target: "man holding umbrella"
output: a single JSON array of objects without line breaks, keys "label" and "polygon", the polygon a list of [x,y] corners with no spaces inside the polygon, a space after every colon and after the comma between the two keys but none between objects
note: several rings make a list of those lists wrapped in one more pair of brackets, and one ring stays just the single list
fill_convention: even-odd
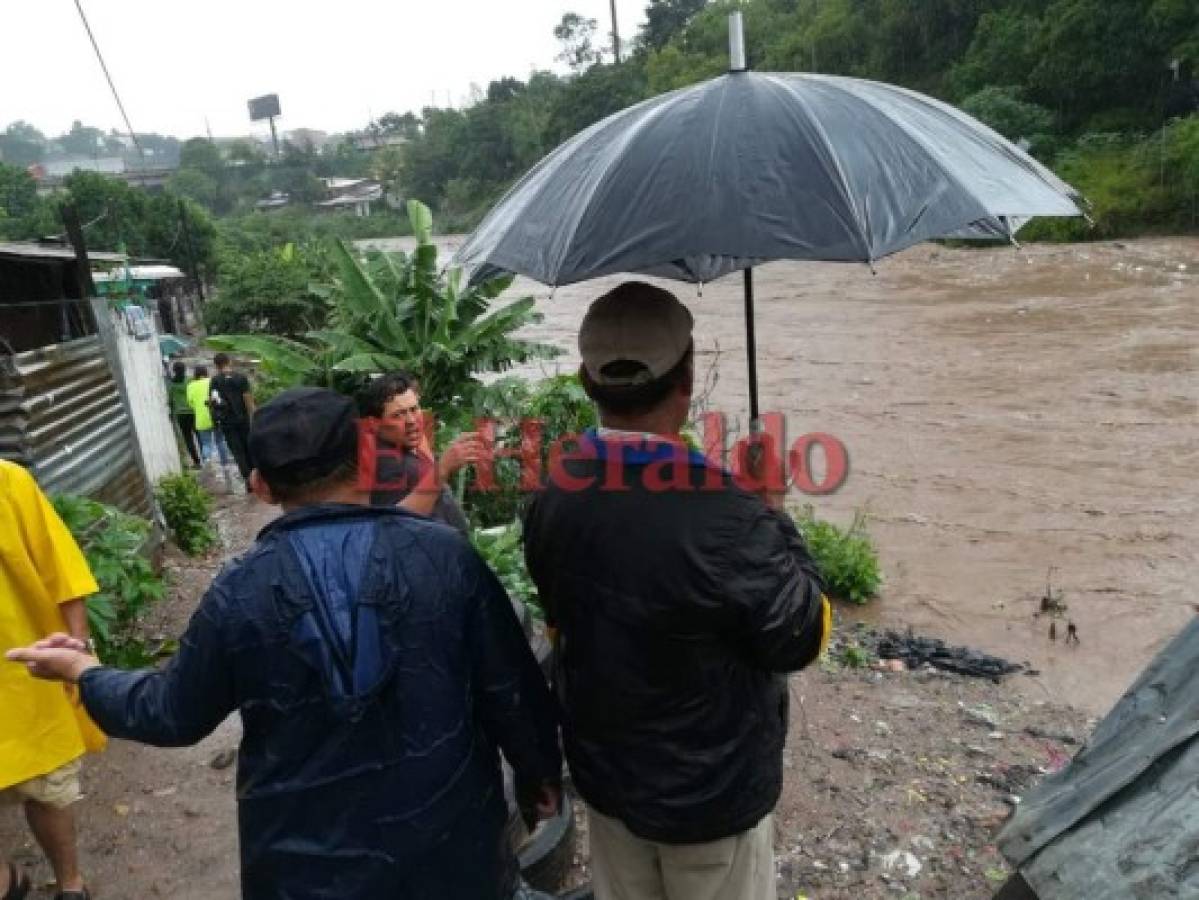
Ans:
[{"label": "man holding umbrella", "polygon": [[692,315],[672,294],[644,283],[627,283],[594,301],[579,334],[583,385],[598,407],[602,428],[587,434],[528,511],[525,524],[526,557],[556,636],[556,681],[564,706],[564,744],[576,787],[590,808],[591,863],[598,900],[765,900],[776,897],[771,813],[780,793],[788,701],[786,674],[816,659],[830,630],[828,607],[815,566],[791,520],[685,447],[678,435],[688,416],[693,382]]}]

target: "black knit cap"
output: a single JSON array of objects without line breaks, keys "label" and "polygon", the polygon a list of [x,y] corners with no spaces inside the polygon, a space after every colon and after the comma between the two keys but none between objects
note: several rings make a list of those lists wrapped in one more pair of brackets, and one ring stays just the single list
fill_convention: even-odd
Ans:
[{"label": "black knit cap", "polygon": [[341,465],[355,463],[357,454],[357,417],[354,402],[349,398],[328,389],[306,387],[287,390],[279,394],[255,413],[250,436],[250,451],[256,467],[267,483],[298,487],[328,475]]}]

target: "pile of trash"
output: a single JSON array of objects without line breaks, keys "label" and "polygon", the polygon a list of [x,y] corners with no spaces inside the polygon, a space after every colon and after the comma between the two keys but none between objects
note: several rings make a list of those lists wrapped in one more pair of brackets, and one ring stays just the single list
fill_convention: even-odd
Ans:
[{"label": "pile of trash", "polygon": [[918,669],[928,665],[938,669],[966,676],[990,679],[999,684],[1007,675],[1022,671],[1024,667],[1004,659],[965,647],[949,646],[943,640],[915,635],[911,630],[904,634],[888,630],[879,637],[875,650],[876,655],[883,660],[893,659],[902,660],[909,669]]}]

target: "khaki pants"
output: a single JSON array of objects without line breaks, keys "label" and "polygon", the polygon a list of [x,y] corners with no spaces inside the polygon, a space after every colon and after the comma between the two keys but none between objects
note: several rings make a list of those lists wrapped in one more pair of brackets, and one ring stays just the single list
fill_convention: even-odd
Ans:
[{"label": "khaki pants", "polygon": [[596,900],[776,900],[777,894],[774,866],[772,816],[768,815],[752,829],[730,837],[708,843],[675,845],[653,842],[637,837],[620,822],[588,808],[591,866]]},{"label": "khaki pants", "polygon": [[80,781],[80,761],[76,759],[45,775],[36,777],[0,790],[0,806],[16,805],[31,801],[58,809],[64,809],[79,801],[82,797]]}]

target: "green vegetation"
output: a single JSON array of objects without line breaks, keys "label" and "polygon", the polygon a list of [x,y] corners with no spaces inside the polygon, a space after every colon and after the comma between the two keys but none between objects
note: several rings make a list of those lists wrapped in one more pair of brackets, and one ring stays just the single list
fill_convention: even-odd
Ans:
[{"label": "green vegetation", "polygon": [[327,299],[316,284],[331,277],[329,255],[321,243],[312,242],[298,246],[289,242],[281,247],[246,252],[226,251],[222,253],[219,274],[221,288],[219,294],[206,304],[203,311],[205,325],[210,333],[233,333],[257,330],[287,338],[294,338],[324,325],[328,315]]},{"label": "green vegetation", "polygon": [[187,219],[197,265],[210,270],[216,262],[216,229],[210,216],[200,205],[167,192],[149,192],[94,172],[77,171],[65,178],[62,192],[48,197],[37,196],[35,181],[29,173],[14,166],[0,163],[0,240],[32,240],[64,232],[59,208],[66,203],[73,203],[85,228],[86,239],[91,250],[127,251],[131,256],[168,260],[185,271],[190,268],[180,209],[181,202]]},{"label": "green vegetation", "polygon": [[[959,105],[1013,140],[1027,140],[1031,151],[1095,201],[1093,232],[1083,223],[1043,223],[1026,232],[1032,238],[1071,239],[1199,229],[1199,189],[1193,176],[1198,152],[1193,138],[1199,106],[1199,4],[1182,0],[930,0],[921,4],[886,0],[650,0],[646,22],[624,62],[612,63],[594,20],[567,12],[555,32],[572,75],[537,72],[524,81],[506,77],[492,83],[473,105],[461,110],[424,109],[421,128],[405,147],[401,183],[412,193],[431,199],[454,227],[470,227],[520,174],[567,137],[627,104],[721,74],[727,67],[726,14],[736,5],[745,13],[749,59],[756,70],[823,72],[882,80],[910,87]],[[1169,66],[1179,60],[1177,79]]]},{"label": "green vegetation", "polygon": [[499,579],[509,596],[522,602],[535,618],[544,620],[544,611],[541,605],[536,588],[526,568],[520,527],[518,522],[485,529],[473,529],[471,536],[471,542]]},{"label": "green vegetation", "polygon": [[138,624],[149,606],[162,598],[165,587],[148,560],[146,547],[151,529],[149,522],[93,500],[71,495],[61,495],[53,499],[54,507],[80,545],[101,590],[86,601],[90,629],[100,659],[107,664],[127,668],[137,668],[150,664],[156,656],[138,634]]},{"label": "green vegetation", "polygon": [[880,589],[882,580],[877,553],[866,529],[866,516],[858,512],[849,528],[843,529],[832,523],[817,519],[812,505],[806,505],[794,518],[810,552],[822,573],[829,596],[860,605],[867,603]]},{"label": "green vegetation", "polygon": [[[727,67],[726,15],[735,5],[745,13],[748,58],[757,70],[822,72],[882,80],[913,88],[957,104],[1013,140],[1026,141],[1032,153],[1081,190],[1094,204],[1094,229],[1079,221],[1036,221],[1024,233],[1025,239],[1097,238],[1199,230],[1199,4],[1187,0],[769,0],[648,0],[645,23],[615,62],[600,22],[567,10],[555,30],[568,75],[538,70],[525,79],[502,77],[476,92],[467,106],[385,114],[356,133],[340,134],[318,148],[304,133],[285,140],[278,160],[254,142],[138,136],[150,166],[179,165],[165,192],[151,195],[92,174],[79,172],[67,179],[66,192],[79,205],[92,248],[187,262],[179,231],[178,198],[185,198],[202,269],[239,282],[234,294],[244,297],[245,271],[266,263],[227,258],[276,251],[285,246],[399,235],[410,227],[394,208],[402,196],[427,198],[447,231],[468,230],[520,175],[561,142],[612,112],[654,95],[721,74]],[[59,233],[58,197],[39,197],[25,167],[63,154],[104,153],[136,160],[124,137],[75,122],[67,133],[53,138],[18,120],[0,133],[0,238],[21,239]],[[316,212],[311,204],[327,195],[320,178],[376,178],[387,192],[369,217]],[[292,206],[262,213],[255,204],[273,194],[287,194]],[[302,314],[281,333],[302,327]]]},{"label": "green vegetation", "polygon": [[449,408],[479,388],[478,373],[501,372],[514,365],[557,354],[555,347],[513,337],[514,331],[541,320],[529,296],[491,308],[493,303],[513,282],[509,276],[464,289],[459,270],[439,268],[437,247],[431,240],[432,218],[427,206],[410,200],[407,213],[418,244],[412,254],[372,252],[362,256],[339,241],[333,245],[332,255],[337,277],[318,288],[328,301],[328,315],[323,327],[309,331],[296,340],[271,335],[249,334],[217,335],[209,339],[210,346],[259,356],[267,374],[283,387],[305,384],[332,387],[352,394],[370,375],[399,369],[419,373],[423,398],[433,409]]},{"label": "green vegetation", "polygon": [[474,469],[465,474],[462,486],[462,505],[470,520],[481,528],[507,525],[517,518],[523,496],[520,460],[515,456],[522,444],[521,423],[537,422],[540,428],[539,447],[541,469],[545,471],[551,446],[563,439],[568,439],[597,424],[595,408],[575,375],[561,375],[533,382],[519,377],[502,378],[473,392],[469,403],[440,410],[438,444],[442,447],[460,433],[474,428],[477,420],[486,419],[494,423],[496,448],[512,454],[496,460],[494,468],[495,485],[486,491],[479,488]]},{"label": "green vegetation", "polygon": [[155,495],[169,529],[178,547],[188,556],[197,556],[205,554],[217,544],[218,539],[216,531],[211,521],[211,498],[192,473],[184,472],[178,475],[168,476],[158,482]]}]

